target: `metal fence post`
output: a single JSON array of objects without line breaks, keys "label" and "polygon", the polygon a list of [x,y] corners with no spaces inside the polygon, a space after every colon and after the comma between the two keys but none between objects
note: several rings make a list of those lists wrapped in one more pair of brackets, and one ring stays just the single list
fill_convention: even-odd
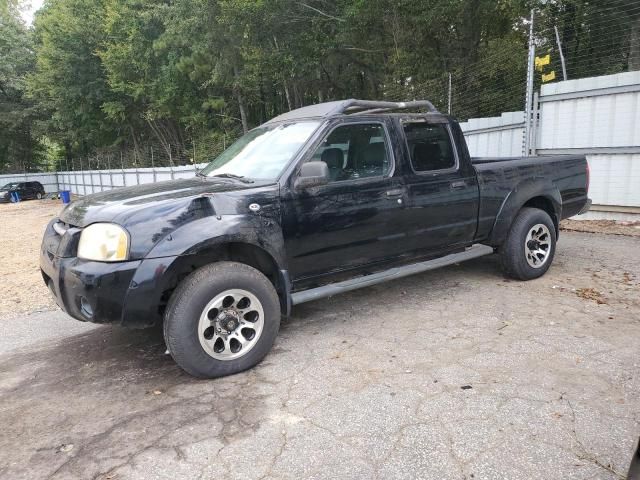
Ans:
[{"label": "metal fence post", "polygon": [[554,27],[555,35],[560,57],[563,74],[563,80],[565,81],[567,80],[567,76],[565,60],[561,43],[559,35],[557,26],[554,25]]},{"label": "metal fence post", "polygon": [[98,154],[97,160],[98,162],[98,169],[99,177],[101,192],[105,190],[104,189],[102,177],[102,173],[100,169],[99,158],[100,158]]},{"label": "metal fence post", "polygon": [[125,173],[123,158],[123,154],[121,150],[120,155],[121,159],[122,175],[123,183],[123,187],[126,187],[127,185]]},{"label": "metal fence post", "polygon": [[110,161],[111,155],[108,155],[107,158],[107,169],[109,176],[109,189],[112,190],[113,188],[113,173],[111,169],[111,166]]},{"label": "metal fence post", "polygon": [[155,168],[154,159],[154,155],[153,146],[150,147],[151,158],[151,162],[153,174],[153,182],[156,183],[157,179],[157,173]]},{"label": "metal fence post", "polygon": [[169,153],[170,171],[171,178],[172,180],[176,177],[174,177],[174,173],[172,157],[171,145],[169,143]]},{"label": "metal fence post", "polygon": [[532,8],[531,13],[529,33],[529,49],[528,56],[527,77],[525,99],[525,129],[524,134],[522,155],[526,156],[530,155],[530,144],[531,126],[532,120],[531,116],[533,88],[534,72],[535,47],[533,35],[534,35],[534,11]]},{"label": "metal fence post", "polygon": [[534,92],[533,98],[532,119],[532,123],[530,143],[530,149],[531,155],[536,155],[537,143],[537,130],[539,119],[538,117],[539,113],[539,92]]},{"label": "metal fence post", "polygon": [[196,144],[194,139],[192,138],[193,149],[194,153],[193,160],[194,171],[197,173],[198,172],[196,158]]},{"label": "metal fence post", "polygon": [[137,151],[138,150],[134,149],[134,162],[136,178],[136,185],[140,185],[140,179],[138,167],[137,155]]},{"label": "metal fence post", "polygon": [[81,156],[79,160],[80,162],[80,170],[82,178],[83,194],[83,196],[86,196],[86,181]]}]

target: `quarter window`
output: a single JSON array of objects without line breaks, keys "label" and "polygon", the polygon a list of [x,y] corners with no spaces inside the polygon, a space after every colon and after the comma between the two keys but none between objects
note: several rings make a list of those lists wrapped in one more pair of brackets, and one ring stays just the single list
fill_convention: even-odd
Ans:
[{"label": "quarter window", "polygon": [[404,123],[404,130],[413,169],[417,172],[433,171],[454,168],[456,163],[450,137],[447,129],[444,125],[423,123]]},{"label": "quarter window", "polygon": [[371,177],[386,176],[391,170],[391,162],[388,152],[386,136],[382,124],[355,124],[345,125],[335,128],[325,139],[313,154],[311,160],[325,162],[329,169],[331,181],[340,181]]}]

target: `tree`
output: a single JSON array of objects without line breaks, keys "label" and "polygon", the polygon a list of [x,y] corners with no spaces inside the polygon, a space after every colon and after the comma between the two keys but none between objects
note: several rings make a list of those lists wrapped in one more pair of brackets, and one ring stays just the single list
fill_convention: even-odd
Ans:
[{"label": "tree", "polygon": [[33,69],[34,59],[31,36],[21,19],[16,5],[10,1],[0,5],[0,169],[6,171],[20,171],[37,170],[42,160],[42,149],[33,132],[32,125],[38,114],[37,109],[25,96],[25,76]]}]

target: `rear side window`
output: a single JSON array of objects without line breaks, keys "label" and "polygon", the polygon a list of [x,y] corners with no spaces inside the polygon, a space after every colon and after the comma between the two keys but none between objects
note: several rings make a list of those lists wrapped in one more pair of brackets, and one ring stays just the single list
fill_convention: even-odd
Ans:
[{"label": "rear side window", "polygon": [[329,169],[331,181],[340,181],[371,177],[376,177],[388,175],[392,166],[387,146],[387,141],[383,125],[376,123],[369,124],[349,124],[338,127],[331,131],[312,156],[311,160],[325,162]]},{"label": "rear side window", "polygon": [[411,161],[414,171],[421,172],[442,170],[454,168],[456,165],[455,157],[451,142],[450,136],[446,126],[438,124],[418,123],[404,123],[403,125]]}]

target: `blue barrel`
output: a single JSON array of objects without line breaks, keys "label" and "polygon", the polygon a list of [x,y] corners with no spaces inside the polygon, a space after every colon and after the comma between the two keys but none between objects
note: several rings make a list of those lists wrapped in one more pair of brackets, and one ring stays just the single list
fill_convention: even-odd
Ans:
[{"label": "blue barrel", "polygon": [[20,202],[20,197],[18,192],[17,191],[13,191],[10,195],[11,195],[11,202],[16,203]]},{"label": "blue barrel", "polygon": [[64,205],[70,203],[71,199],[71,192],[68,190],[64,190],[60,191],[60,196]]}]

